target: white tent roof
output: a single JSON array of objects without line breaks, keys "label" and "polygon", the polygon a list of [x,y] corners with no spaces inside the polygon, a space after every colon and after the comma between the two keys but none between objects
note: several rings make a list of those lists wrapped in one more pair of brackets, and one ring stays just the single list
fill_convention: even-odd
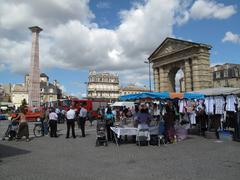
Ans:
[{"label": "white tent roof", "polygon": [[219,88],[214,88],[202,89],[198,91],[194,91],[194,93],[199,93],[203,94],[207,96],[212,96],[223,95],[227,95],[231,94],[240,95],[240,88],[233,88],[225,87],[221,87]]},{"label": "white tent roof", "polygon": [[134,102],[128,102],[124,101],[126,102],[116,102],[111,105],[113,107],[119,107],[123,106],[130,107],[134,106]]}]

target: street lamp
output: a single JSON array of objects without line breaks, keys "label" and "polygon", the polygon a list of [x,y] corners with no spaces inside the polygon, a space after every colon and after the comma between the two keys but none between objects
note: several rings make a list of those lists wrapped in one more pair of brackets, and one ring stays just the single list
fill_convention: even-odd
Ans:
[{"label": "street lamp", "polygon": [[150,65],[150,61],[145,61],[143,62],[149,65],[149,87],[151,93],[151,76]]}]

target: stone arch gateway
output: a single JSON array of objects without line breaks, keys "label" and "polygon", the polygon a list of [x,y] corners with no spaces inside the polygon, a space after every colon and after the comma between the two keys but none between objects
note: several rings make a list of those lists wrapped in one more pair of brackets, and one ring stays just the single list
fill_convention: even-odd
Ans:
[{"label": "stone arch gateway", "polygon": [[183,72],[184,76],[182,80],[183,91],[194,91],[206,88],[212,87],[212,78],[209,59],[211,46],[209,45],[181,40],[167,37],[162,43],[150,56],[148,59],[150,64],[152,63],[154,82],[154,90],[158,92],[163,91],[175,92],[175,86],[174,78],[176,73],[180,68]]}]

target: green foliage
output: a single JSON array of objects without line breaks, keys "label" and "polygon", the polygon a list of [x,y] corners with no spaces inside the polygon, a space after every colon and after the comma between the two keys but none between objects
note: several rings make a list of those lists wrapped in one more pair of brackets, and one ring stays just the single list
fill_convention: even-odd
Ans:
[{"label": "green foliage", "polygon": [[25,97],[22,101],[22,103],[20,107],[21,112],[22,111],[26,108],[27,108],[27,103]]}]

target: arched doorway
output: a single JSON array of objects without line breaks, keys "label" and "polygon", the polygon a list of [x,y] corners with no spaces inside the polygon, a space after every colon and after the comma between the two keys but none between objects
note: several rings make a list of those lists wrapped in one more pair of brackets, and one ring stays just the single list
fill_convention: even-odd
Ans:
[{"label": "arched doorway", "polygon": [[172,92],[184,92],[184,88],[186,88],[182,86],[184,86],[184,73],[182,69],[180,68],[174,67],[176,68],[171,69],[169,72],[168,76],[170,84],[169,85],[169,91]]}]

